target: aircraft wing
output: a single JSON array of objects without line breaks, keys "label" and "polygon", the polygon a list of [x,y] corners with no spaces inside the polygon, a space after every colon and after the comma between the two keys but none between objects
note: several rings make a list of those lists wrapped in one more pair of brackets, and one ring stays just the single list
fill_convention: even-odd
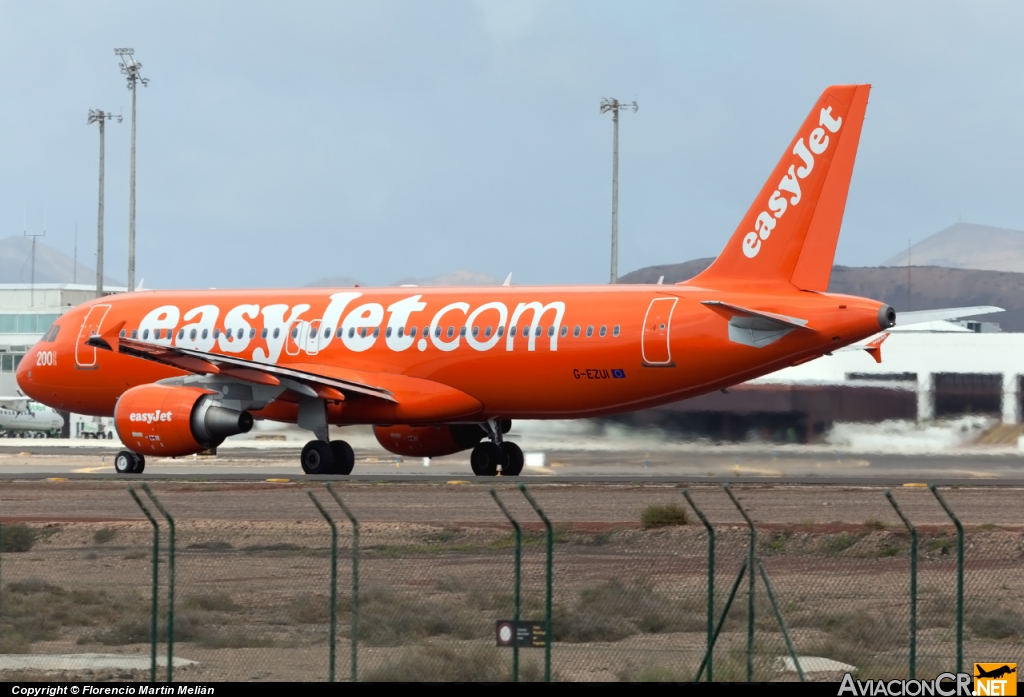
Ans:
[{"label": "aircraft wing", "polygon": [[0,408],[12,411],[27,412],[28,410],[28,403],[32,401],[29,397],[11,396],[0,396]]},{"label": "aircraft wing", "polygon": [[148,360],[196,374],[215,374],[257,384],[274,386],[282,385],[305,394],[331,400],[345,400],[344,393],[358,393],[397,403],[393,392],[363,380],[361,373],[331,366],[329,375],[254,361],[237,357],[119,337],[122,322],[101,335],[93,335],[84,343],[94,347]]},{"label": "aircraft wing", "polygon": [[1005,311],[1004,309],[992,306],[975,306],[971,307],[948,308],[897,313],[896,324],[897,328],[916,324],[936,321],[956,319],[978,315],[995,313]]}]

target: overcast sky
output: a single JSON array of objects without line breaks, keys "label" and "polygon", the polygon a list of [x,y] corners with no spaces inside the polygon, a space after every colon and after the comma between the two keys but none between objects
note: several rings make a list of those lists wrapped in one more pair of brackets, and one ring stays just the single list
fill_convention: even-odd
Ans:
[{"label": "overcast sky", "polygon": [[112,49],[131,46],[151,83],[139,91],[137,197],[138,272],[148,288],[296,286],[323,276],[350,276],[375,285],[467,268],[520,283],[604,283],[608,279],[612,123],[598,112],[602,96],[639,101],[639,111],[621,116],[620,271],[718,254],[821,91],[831,83],[871,82],[873,86],[836,262],[871,266],[962,217],[967,221],[1024,229],[1024,42],[1024,2],[605,2],[461,1],[265,2],[1,2],[0,61],[5,109],[0,110],[0,236],[46,230],[46,241],[70,254],[77,222],[80,260],[94,264],[99,133],[85,122],[91,107],[121,112],[126,120],[107,127],[106,272],[126,278],[130,95]]}]

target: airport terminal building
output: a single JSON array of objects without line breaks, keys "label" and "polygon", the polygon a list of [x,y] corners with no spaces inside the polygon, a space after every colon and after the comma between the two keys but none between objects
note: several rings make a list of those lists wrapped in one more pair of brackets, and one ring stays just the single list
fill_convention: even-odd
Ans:
[{"label": "airport terminal building", "polygon": [[[76,306],[96,297],[96,285],[60,283],[23,284],[0,284],[0,397],[20,395],[15,372],[22,358],[30,347],[37,342],[61,315]],[[93,423],[93,417],[80,417],[65,414],[65,436],[82,432],[82,423]],[[125,292],[125,287],[105,287],[105,295]]]}]

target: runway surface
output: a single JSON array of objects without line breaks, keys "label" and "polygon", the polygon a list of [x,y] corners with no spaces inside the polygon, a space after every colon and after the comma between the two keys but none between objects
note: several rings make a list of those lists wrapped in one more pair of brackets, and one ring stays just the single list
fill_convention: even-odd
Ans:
[{"label": "runway surface", "polygon": [[[867,453],[841,452],[813,446],[783,446],[775,447],[740,445],[707,446],[684,444],[639,449],[630,443],[589,444],[585,449],[569,441],[557,444],[545,443],[545,451],[527,453],[538,466],[526,467],[520,478],[554,481],[652,481],[675,482],[745,481],[807,483],[850,483],[898,485],[924,482],[1003,485],[1024,483],[1024,456],[1012,449],[966,449],[953,452]],[[303,474],[297,462],[302,441],[249,441],[221,445],[216,455],[175,458],[148,457],[143,478],[203,479],[216,480],[313,479]],[[43,479],[57,477],[76,479],[123,478],[113,472],[113,458],[121,445],[116,441],[22,440],[0,442],[0,479]],[[351,480],[375,480],[447,481],[454,478],[473,479],[468,452],[430,460],[399,458],[368,442],[353,442],[358,457]]]}]

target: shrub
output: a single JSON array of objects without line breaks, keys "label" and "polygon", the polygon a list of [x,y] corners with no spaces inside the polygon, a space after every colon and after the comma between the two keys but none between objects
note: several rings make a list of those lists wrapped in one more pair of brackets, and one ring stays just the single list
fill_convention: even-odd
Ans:
[{"label": "shrub", "polygon": [[686,525],[688,521],[685,509],[676,504],[657,504],[646,507],[641,515],[641,524],[644,529]]},{"label": "shrub", "polygon": [[117,535],[117,530],[109,528],[102,528],[94,533],[93,537],[95,544],[104,544],[112,540]]},{"label": "shrub", "polygon": [[0,531],[0,552],[6,553],[15,552],[29,552],[38,538],[37,532],[32,528],[26,525],[14,523],[3,525]]},{"label": "shrub", "polygon": [[370,671],[360,679],[372,682],[397,682],[412,683],[435,682],[492,682],[509,680],[507,655],[502,655],[497,649],[489,647],[460,652],[445,646],[426,645],[407,651],[399,658],[391,660],[381,667]]}]

